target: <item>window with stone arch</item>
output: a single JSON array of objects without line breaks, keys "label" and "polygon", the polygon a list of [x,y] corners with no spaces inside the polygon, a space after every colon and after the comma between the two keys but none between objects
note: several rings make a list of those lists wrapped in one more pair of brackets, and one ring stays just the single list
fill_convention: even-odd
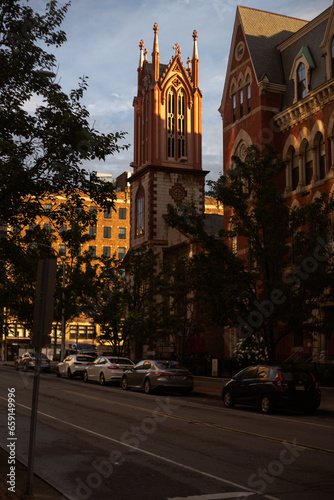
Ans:
[{"label": "window with stone arch", "polygon": [[287,153],[288,171],[287,187],[288,189],[293,191],[297,189],[299,182],[299,167],[298,158],[296,154],[294,146],[290,146]]},{"label": "window with stone arch", "polygon": [[311,144],[306,140],[302,142],[301,146],[301,150],[303,153],[303,164],[305,176],[305,185],[310,185],[313,178],[314,169],[313,160],[313,158]]},{"label": "window with stone arch", "polygon": [[317,164],[315,167],[316,171],[316,178],[320,180],[325,179],[327,171],[326,153],[325,148],[325,143],[323,134],[320,132],[318,132],[315,137],[314,142],[314,147],[316,152],[315,156]]},{"label": "window with stone arch", "polygon": [[183,89],[182,88],[177,92],[172,86],[167,93],[167,157],[170,159],[174,159],[179,160],[186,157],[186,97]]},{"label": "window with stone arch", "polygon": [[144,191],[142,187],[140,187],[137,193],[136,197],[135,208],[136,206],[135,219],[136,224],[135,228],[135,232],[136,236],[140,236],[140,235],[144,234],[145,224],[144,226],[145,218],[144,220],[145,200],[145,196]]}]

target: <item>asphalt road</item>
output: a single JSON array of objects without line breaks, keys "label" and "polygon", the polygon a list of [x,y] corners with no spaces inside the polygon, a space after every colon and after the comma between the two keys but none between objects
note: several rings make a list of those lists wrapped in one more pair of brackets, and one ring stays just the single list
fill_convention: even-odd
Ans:
[{"label": "asphalt road", "polygon": [[[170,395],[148,395],[133,391],[126,392],[118,387],[84,383],[79,379],[58,378],[53,374],[42,374],[40,381],[35,466],[35,471],[58,489],[67,499],[80,500],[118,499],[123,500],[212,500],[239,498],[295,500],[333,499],[334,485],[334,422],[330,416],[307,416],[290,412],[280,412],[273,415],[262,415],[256,410],[247,408],[225,409],[219,399]],[[5,448],[12,443],[17,458],[27,462],[33,380],[33,374],[20,372],[4,366],[0,375],[0,407],[2,427],[0,445]],[[8,394],[15,394],[15,438],[8,435],[7,423],[8,409]]]}]

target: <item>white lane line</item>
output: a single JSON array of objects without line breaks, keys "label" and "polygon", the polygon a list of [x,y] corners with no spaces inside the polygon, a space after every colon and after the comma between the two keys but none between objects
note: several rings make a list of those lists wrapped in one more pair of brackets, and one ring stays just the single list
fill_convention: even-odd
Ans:
[{"label": "white lane line", "polygon": [[228,493],[209,494],[197,496],[183,497],[176,497],[168,499],[166,500],[222,500],[226,499],[227,500],[236,498],[247,497],[254,495],[254,493],[250,492],[251,493],[245,492],[232,492]]},{"label": "white lane line", "polygon": [[[205,472],[194,468],[159,455],[139,448],[137,446],[133,446],[124,442],[82,427],[42,412],[38,411],[39,415],[47,417],[60,423],[95,436],[122,446],[134,451],[147,455],[159,460],[203,476],[217,481],[227,485],[239,488],[249,493],[258,494],[269,500],[280,500],[277,498],[269,495],[265,495],[262,493],[253,489],[244,487],[245,486],[239,484]],[[31,411],[31,408],[22,404],[16,403],[16,406],[19,406]],[[0,399],[5,399],[7,398],[0,397]]]}]

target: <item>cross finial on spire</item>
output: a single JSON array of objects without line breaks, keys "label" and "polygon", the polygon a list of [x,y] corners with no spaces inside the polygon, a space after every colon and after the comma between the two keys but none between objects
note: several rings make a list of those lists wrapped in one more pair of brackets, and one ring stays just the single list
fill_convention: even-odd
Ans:
[{"label": "cross finial on spire", "polygon": [[141,39],[139,44],[140,50],[140,55],[139,64],[139,68],[142,68],[143,66],[143,55],[144,41],[142,40]]},{"label": "cross finial on spire", "polygon": [[181,48],[177,42],[173,47],[173,48],[175,51],[175,55],[180,55],[181,53]]},{"label": "cross finial on spire", "polygon": [[195,29],[193,32],[193,37],[194,41],[197,41],[198,37],[197,31]]}]

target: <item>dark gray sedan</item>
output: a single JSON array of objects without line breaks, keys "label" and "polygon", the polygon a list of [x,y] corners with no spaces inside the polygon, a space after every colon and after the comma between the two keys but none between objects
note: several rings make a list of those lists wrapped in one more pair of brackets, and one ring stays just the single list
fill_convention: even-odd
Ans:
[{"label": "dark gray sedan", "polygon": [[188,394],[193,390],[194,384],[194,380],[192,374],[178,362],[169,360],[142,360],[131,369],[126,371],[123,375],[121,382],[121,386],[125,390],[132,388],[142,390],[147,394],[153,391],[165,389],[172,390],[176,390],[184,394]]}]

